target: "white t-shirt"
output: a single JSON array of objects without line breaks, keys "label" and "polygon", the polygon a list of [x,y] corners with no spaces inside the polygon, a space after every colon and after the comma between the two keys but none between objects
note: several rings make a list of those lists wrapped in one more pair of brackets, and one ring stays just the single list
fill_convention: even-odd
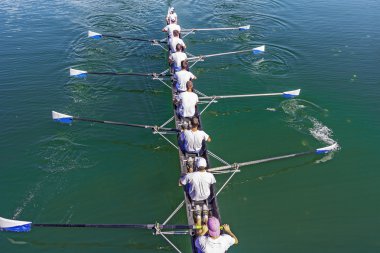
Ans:
[{"label": "white t-shirt", "polygon": [[202,172],[197,171],[197,172],[190,173],[181,178],[181,184],[184,185],[190,184],[189,190],[189,194],[192,200],[195,201],[202,201],[207,199],[210,195],[210,186],[216,182],[214,175],[206,171]]},{"label": "white t-shirt", "polygon": [[182,138],[183,136],[185,150],[189,152],[198,152],[201,150],[202,146],[202,142],[203,140],[207,141],[209,137],[210,136],[203,131],[201,130],[194,131],[190,130],[184,130],[182,133]]},{"label": "white t-shirt", "polygon": [[170,59],[175,62],[174,63],[176,70],[177,71],[181,70],[181,63],[182,61],[187,59],[187,55],[185,53],[181,52],[174,52],[176,53],[172,53],[169,57],[169,59]]},{"label": "white t-shirt", "polygon": [[182,92],[187,90],[186,85],[186,83],[190,80],[195,78],[195,76],[190,72],[186,70],[183,70],[176,72],[174,76],[174,79],[178,80],[177,81],[176,87],[178,91],[182,91]]},{"label": "white t-shirt", "polygon": [[171,37],[169,40],[169,46],[172,53],[175,53],[176,52],[176,48],[177,44],[181,44],[184,48],[185,46],[185,44],[181,38],[177,37]]},{"label": "white t-shirt", "polygon": [[229,248],[231,246],[235,243],[235,239],[229,235],[225,234],[221,234],[218,238],[214,239],[208,236],[201,236],[196,239],[195,244],[196,248],[198,249],[198,253],[225,253]]},{"label": "white t-shirt", "polygon": [[169,22],[174,18],[175,19],[175,23],[177,23],[177,14],[175,13],[168,13],[166,18],[168,18],[166,19],[170,21]]},{"label": "white t-shirt", "polygon": [[179,114],[183,117],[190,117],[194,116],[195,112],[195,107],[198,102],[198,96],[194,92],[190,92],[186,91],[179,94],[178,99],[180,100],[180,104],[178,108],[178,110]]},{"label": "white t-shirt", "polygon": [[180,33],[181,29],[180,26],[176,24],[170,24],[166,26],[165,25],[164,30],[168,32],[169,37],[173,37],[173,32],[174,30],[178,30]]}]

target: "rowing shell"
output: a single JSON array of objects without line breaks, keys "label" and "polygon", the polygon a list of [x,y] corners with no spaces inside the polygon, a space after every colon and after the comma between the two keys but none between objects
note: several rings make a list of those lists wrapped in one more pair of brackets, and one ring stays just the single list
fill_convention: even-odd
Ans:
[{"label": "rowing shell", "polygon": [[[29,221],[25,221],[11,220],[0,217],[0,231],[23,232],[29,232],[32,227],[89,228],[118,228],[149,229],[153,230],[155,235],[161,235],[177,252],[181,252],[164,234],[191,234],[191,239],[192,251],[196,253],[195,242],[196,236],[193,230],[201,228],[194,224],[193,213],[193,207],[189,196],[184,189],[184,200],[163,224],[156,223],[154,224],[45,224],[33,223]],[[179,132],[183,129],[183,124],[182,120],[178,118],[174,107],[174,116],[161,126],[102,120],[77,117],[52,111],[52,120],[70,125],[74,121],[81,121],[140,128],[151,129],[154,134],[160,134],[167,141],[179,150],[180,171],[181,175],[187,172],[188,155],[183,154],[179,146],[174,144],[163,135],[173,133],[179,136]],[[339,147],[336,143],[332,145],[310,151],[279,156],[246,162],[229,164],[206,149],[205,157],[210,168],[209,155],[226,164],[223,166],[209,169],[209,172],[216,173],[233,173],[224,183],[217,192],[213,184],[211,188],[211,195],[207,202],[210,210],[209,217],[214,216],[220,220],[220,215],[216,197],[228,183],[235,173],[240,171],[241,167],[285,159],[313,154],[326,154],[338,149]],[[268,96],[282,96],[286,98],[294,98],[300,94],[300,89],[296,90],[277,93],[255,94],[229,95],[221,95],[208,97],[198,91],[193,90],[201,95],[199,101],[209,100],[208,105],[197,115],[201,115],[211,103],[224,99],[231,98],[259,97]],[[159,74],[153,73],[134,73],[96,72],[70,69],[70,76],[77,77],[85,77],[89,74],[100,75],[122,75],[151,76],[154,80],[158,80],[168,87],[172,89],[172,98],[175,98],[176,92],[174,87],[162,81],[162,78],[170,75],[167,70]],[[194,64],[207,58],[246,52],[252,51],[254,55],[265,51],[265,45],[252,49],[206,55],[187,58],[191,60],[195,60]],[[134,40],[151,42],[154,45],[162,47],[164,40],[157,40],[133,38],[110,35],[104,35],[97,33],[89,32],[88,36],[95,39],[106,38]],[[184,225],[165,225],[184,204],[186,208],[188,224]],[[196,31],[209,30],[247,30],[250,26],[242,26],[244,27],[224,28],[191,29],[187,35]],[[164,128],[173,118],[175,122],[175,128]],[[164,229],[179,230],[184,231],[161,231]]]},{"label": "rowing shell", "polygon": [[[207,200],[207,205],[209,209],[208,217],[216,217],[221,223],[221,218],[217,201],[216,190],[215,184],[212,184],[210,190],[210,195]],[[188,225],[194,227],[194,206],[189,196],[184,185],[184,200],[187,218]],[[179,155],[180,169],[181,175],[186,174],[189,165],[188,161],[194,160],[195,156],[194,155],[184,154],[178,145]],[[176,129],[179,131],[183,130],[187,124],[186,120],[179,118],[177,112],[175,104],[174,107],[174,116]],[[195,246],[195,241],[197,237],[194,230],[190,231],[191,238],[192,252],[198,252]],[[208,154],[206,141],[204,143],[205,150],[203,158],[205,158],[207,162],[208,168],[210,168],[210,160]],[[172,95],[173,101],[175,100],[177,95],[175,83],[173,81],[172,90]],[[202,130],[202,124],[201,115],[202,114],[198,113],[199,125],[198,129]],[[180,132],[177,136],[178,142],[180,144]]]}]

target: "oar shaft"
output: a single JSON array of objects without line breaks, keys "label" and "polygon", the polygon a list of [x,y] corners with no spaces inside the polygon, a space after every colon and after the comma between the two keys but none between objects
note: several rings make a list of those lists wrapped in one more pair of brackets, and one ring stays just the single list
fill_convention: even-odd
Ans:
[{"label": "oar shaft", "polygon": [[33,227],[50,227],[69,228],[136,228],[149,229],[153,229],[155,225],[156,224],[32,224]]},{"label": "oar shaft", "polygon": [[133,127],[144,128],[154,128],[154,126],[144,125],[138,124],[134,124],[122,122],[108,121],[99,120],[86,118],[73,117],[74,120],[90,122],[101,123],[105,124],[120,125]]},{"label": "oar shaft", "polygon": [[114,72],[87,72],[88,74],[101,75],[117,75],[134,76],[153,76],[153,74],[151,73],[130,73]]},{"label": "oar shaft", "polygon": [[236,51],[221,53],[205,55],[193,57],[188,58],[188,60],[192,60],[202,58],[207,58],[211,57],[227,55],[234,54],[249,52],[253,51],[250,49],[248,50],[244,50]]},{"label": "oar shaft", "polygon": [[265,94],[251,94],[233,95],[215,96],[213,96],[199,97],[199,100],[206,99],[216,99],[233,98],[237,98],[252,97],[256,97],[271,96],[275,96],[284,94],[282,93],[267,93]]},{"label": "oar shaft", "polygon": [[198,227],[190,225],[176,225],[144,224],[32,224],[33,227],[48,227],[69,228],[124,228],[122,229],[130,228],[139,229],[137,228],[146,229],[152,229],[156,228],[163,229],[197,229]]},{"label": "oar shaft", "polygon": [[140,128],[151,129],[155,129],[165,131],[173,131],[178,132],[178,130],[174,128],[162,128],[155,126],[149,125],[135,124],[122,122],[108,121],[100,120],[85,118],[73,117],[73,120],[83,121],[88,122],[92,122],[106,124],[117,125],[133,127]]},{"label": "oar shaft", "polygon": [[223,28],[200,28],[186,29],[182,29],[183,32],[201,31],[210,31],[227,30],[237,30],[241,27],[227,27]]},{"label": "oar shaft", "polygon": [[156,42],[163,43],[161,42],[156,40],[150,39],[145,39],[129,37],[125,37],[116,35],[102,34],[103,37],[113,38],[129,40],[137,41],[152,42]]},{"label": "oar shaft", "polygon": [[231,165],[222,166],[214,168],[208,169],[209,172],[216,171],[218,171],[230,169],[236,166],[237,167],[241,167],[246,166],[263,163],[278,160],[296,157],[306,155],[315,153],[315,151],[306,151],[308,152],[304,152],[287,155],[269,158],[258,160],[240,163],[238,163]]},{"label": "oar shaft", "polygon": [[163,74],[145,73],[132,73],[114,72],[87,72],[87,74],[100,75],[114,75],[131,76],[155,76],[159,77],[166,76],[172,76],[172,74]]}]

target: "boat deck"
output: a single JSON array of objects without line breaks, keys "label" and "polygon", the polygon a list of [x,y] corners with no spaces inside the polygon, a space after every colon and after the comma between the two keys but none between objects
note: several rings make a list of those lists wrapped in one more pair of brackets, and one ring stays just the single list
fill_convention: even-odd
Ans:
[{"label": "boat deck", "polygon": [[[209,209],[209,217],[213,216],[214,217],[218,218],[221,223],[221,219],[217,202],[215,184],[211,186],[211,193],[209,198],[207,201]],[[195,225],[194,216],[194,209],[190,198],[186,190],[183,186],[184,192],[184,198],[188,225]],[[178,144],[179,150],[179,160],[181,169],[180,174],[183,175],[187,173],[188,169],[188,158],[190,157],[194,158],[196,156],[192,154],[184,154],[181,149],[180,144]],[[183,130],[186,125],[183,119],[179,118],[176,111],[176,107],[174,104],[173,106],[176,129]],[[196,235],[194,230],[190,230],[192,248],[192,252],[197,252],[197,249],[195,247],[195,243]],[[209,158],[207,154],[207,146],[205,143],[205,148],[206,152],[202,157],[206,159],[209,168],[211,168]],[[173,102],[177,94],[175,86],[172,83],[172,94]],[[200,115],[198,118],[200,123],[199,128],[201,131],[202,127],[202,123]],[[180,143],[180,132],[177,136],[178,143]],[[195,172],[195,166],[193,166],[194,170]]]}]

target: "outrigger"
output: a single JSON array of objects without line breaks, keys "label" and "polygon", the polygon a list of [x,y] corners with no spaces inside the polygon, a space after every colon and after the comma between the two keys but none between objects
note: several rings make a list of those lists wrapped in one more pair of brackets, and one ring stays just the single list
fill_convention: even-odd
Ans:
[{"label": "outrigger", "polygon": [[[195,225],[193,216],[194,208],[194,204],[184,188],[184,199],[167,219],[161,224],[157,223],[151,224],[55,224],[33,223],[30,221],[22,221],[6,219],[0,217],[0,231],[21,232],[30,232],[32,227],[50,227],[73,228],[124,228],[145,229],[152,230],[154,235],[160,235],[178,252],[182,252],[165,236],[168,234],[189,234],[191,239],[192,252],[197,252],[195,245],[196,235],[194,231],[201,228]],[[168,134],[177,134],[177,143],[181,142],[178,139],[181,132],[190,126],[188,120],[178,117],[174,104],[174,116],[161,125],[148,125],[114,121],[110,121],[78,117],[52,111],[52,117],[54,121],[69,124],[75,121],[82,121],[123,126],[151,129],[153,134],[158,134],[174,147],[178,150],[181,170],[181,174],[186,173],[189,167],[193,167],[192,163],[195,155],[187,154],[182,151],[179,145],[174,143],[165,136]],[[209,210],[209,216],[213,216],[221,219],[217,202],[217,196],[223,189],[237,172],[240,172],[242,167],[279,160],[314,154],[325,154],[337,149],[338,145],[336,143],[329,146],[313,150],[268,158],[252,161],[236,163],[228,163],[205,147],[204,157],[208,162],[208,171],[216,174],[227,173],[231,173],[230,177],[224,182],[221,188],[217,192],[215,187],[211,187],[211,194],[207,202]],[[199,91],[195,90],[199,95],[200,104],[207,104],[204,108],[198,112],[198,116],[200,123],[202,113],[212,104],[221,99],[232,98],[275,96],[282,96],[290,99],[300,95],[300,89],[274,93],[229,95],[221,95],[207,96]],[[168,69],[160,73],[140,73],[94,72],[75,69],[70,69],[70,76],[82,78],[92,75],[131,75],[151,77],[153,80],[157,80],[172,90],[172,99],[176,98],[177,92],[174,84],[168,84],[163,78],[171,76]],[[187,59],[195,62],[189,67],[192,67],[199,61],[204,61],[206,58],[241,53],[252,52],[254,55],[263,53],[266,47],[263,45],[252,49],[213,54],[200,56],[193,56]],[[153,45],[158,45],[167,51],[161,44],[167,44],[166,39],[161,40],[149,39],[142,39],[127,37],[116,35],[107,35],[89,31],[88,37],[96,39],[104,38],[123,39],[149,42]],[[188,224],[182,225],[168,225],[169,220],[185,205],[186,209],[187,219]],[[197,31],[232,30],[244,31],[251,28],[249,26],[218,28],[202,28],[184,29],[187,33],[184,37]],[[224,164],[223,166],[211,168],[209,156]],[[175,124],[175,128],[169,128],[165,126],[172,122],[173,120]]]}]

